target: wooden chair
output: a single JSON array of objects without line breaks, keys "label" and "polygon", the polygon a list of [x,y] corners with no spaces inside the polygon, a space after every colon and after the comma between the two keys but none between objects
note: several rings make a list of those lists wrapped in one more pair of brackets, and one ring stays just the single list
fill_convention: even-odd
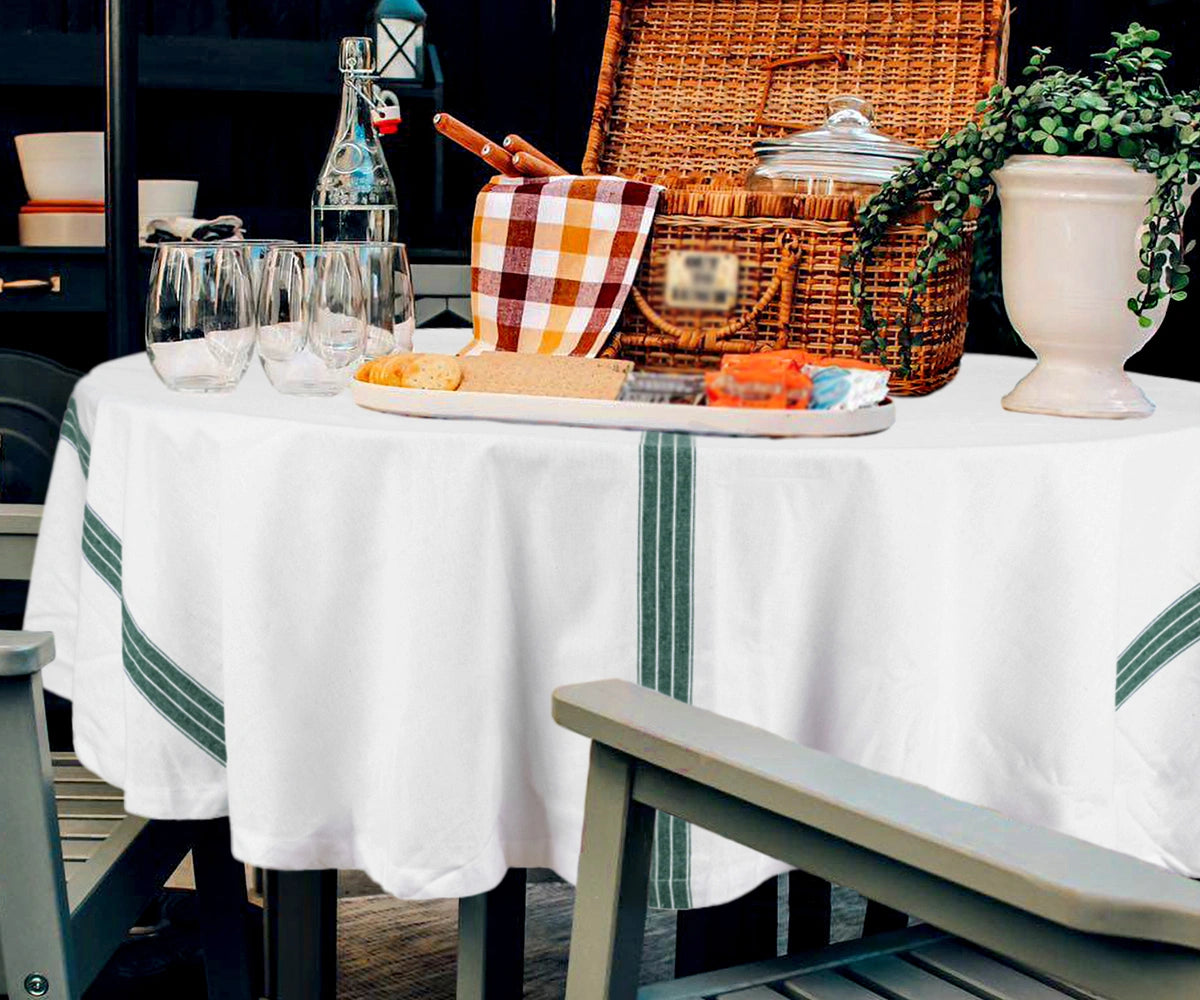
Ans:
[{"label": "wooden chair", "polygon": [[158,822],[125,815],[121,792],[104,784],[69,754],[50,754],[45,733],[40,669],[53,659],[53,639],[48,633],[0,632],[0,985],[6,985],[10,1000],[76,1000],[93,980],[186,854],[192,852],[204,938],[205,965],[209,998],[250,998],[251,991],[245,917],[246,896],[244,868],[230,856],[228,821]]},{"label": "wooden chair", "polygon": [[[681,1000],[694,997],[774,1000],[1030,1000],[1101,997],[1107,1000],[1196,1000],[1200,995],[1200,885],[1138,860],[1047,830],[1026,825],[846,762],[619,680],[561,688],[553,698],[557,722],[593,740],[566,1000]],[[655,808],[675,815],[928,921],[912,928],[821,950],[637,989]]]},{"label": "wooden chair", "polygon": [[0,581],[29,581],[36,539],[40,526],[43,509],[41,505],[32,504],[0,503]]},{"label": "wooden chair", "polygon": [[41,503],[44,499],[60,427],[71,393],[81,374],[47,359],[21,351],[0,349],[0,496],[5,502]]}]

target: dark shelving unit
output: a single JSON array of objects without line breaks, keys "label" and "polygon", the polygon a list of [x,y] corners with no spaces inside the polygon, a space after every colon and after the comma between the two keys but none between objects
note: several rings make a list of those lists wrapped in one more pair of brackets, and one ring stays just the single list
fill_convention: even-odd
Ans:
[{"label": "dark shelving unit", "polygon": [[[153,112],[134,123],[135,109],[153,97],[157,111],[174,100],[171,91],[181,91],[181,106],[193,109],[200,93],[230,102],[242,95],[278,95],[289,102],[285,113],[294,126],[297,107],[314,98],[328,106],[340,91],[336,41],[321,40],[202,36],[141,35],[135,48],[125,36],[132,19],[126,10],[125,30],[120,33],[122,59],[106,60],[105,36],[96,32],[40,30],[0,33],[0,49],[7,57],[0,65],[0,87],[26,88],[32,79],[49,87],[47,117],[53,118],[53,102],[67,99],[67,88],[103,97],[112,129],[109,175],[109,245],[123,248],[114,254],[103,248],[38,248],[0,245],[0,275],[7,279],[59,277],[60,291],[14,292],[0,296],[0,317],[39,316],[47,320],[73,313],[94,338],[105,326],[102,316],[108,311],[108,344],[99,357],[89,351],[89,363],[141,349],[141,298],[152,250],[136,249],[136,209],[137,141],[132,133],[154,123]],[[419,83],[389,82],[408,117],[418,108],[432,112],[443,105],[444,82],[437,48],[427,47],[426,79]],[[444,212],[443,173],[444,144],[430,143],[433,220],[436,228]],[[332,127],[333,115],[303,125],[321,132]],[[134,76],[146,101],[136,101],[131,82]],[[108,42],[113,45],[119,33],[109,31]],[[110,265],[107,295],[105,285],[106,261]],[[272,231],[269,220],[258,232]],[[114,224],[119,231],[117,240],[110,235]],[[122,2],[111,0],[110,12]]]},{"label": "dark shelving unit", "polygon": [[[199,91],[304,94],[331,94],[339,92],[342,80],[337,70],[337,42],[257,38],[236,38],[141,35],[137,53],[139,87]],[[38,31],[0,34],[0,51],[6,54],[0,65],[0,86],[27,86],[31,80],[53,88],[103,87],[104,74],[104,39],[95,33]],[[435,45],[428,46],[426,80],[419,84],[393,81],[386,85],[402,98],[441,101],[443,87],[442,72]]]}]

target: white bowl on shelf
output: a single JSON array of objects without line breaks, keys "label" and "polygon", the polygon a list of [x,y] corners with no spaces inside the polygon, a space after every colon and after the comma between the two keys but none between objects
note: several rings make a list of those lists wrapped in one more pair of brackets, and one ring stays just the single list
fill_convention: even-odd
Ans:
[{"label": "white bowl on shelf", "polygon": [[59,212],[21,213],[18,218],[19,242],[21,246],[100,247],[105,246],[105,215],[101,213]]},{"label": "white bowl on shelf", "polygon": [[16,135],[15,142],[23,178],[30,201],[103,201],[105,196],[104,132],[58,132]]},{"label": "white bowl on shelf", "polygon": [[138,186],[139,198],[139,231],[144,233],[148,223],[156,219],[185,218],[193,218],[198,189],[198,182],[189,180],[139,180]]}]

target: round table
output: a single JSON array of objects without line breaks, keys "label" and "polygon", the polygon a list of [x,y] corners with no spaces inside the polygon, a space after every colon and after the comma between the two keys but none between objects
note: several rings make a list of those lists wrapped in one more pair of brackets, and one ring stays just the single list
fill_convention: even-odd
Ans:
[{"label": "round table", "polygon": [[[957,381],[929,398],[899,400],[896,426],[872,438],[780,441],[405,418],[358,409],[349,398],[301,399],[276,395],[256,365],[232,395],[195,398],[168,393],[140,355],[101,366],[79,383],[63,429],[33,575],[26,626],[56,632],[60,658],[44,674],[48,688],[74,700],[76,748],[85,765],[125,791],[130,811],[155,818],[230,817],[236,856],[271,869],[360,868],[401,898],[473,896],[497,885],[507,868],[548,867],[573,881],[579,846],[588,747],[550,721],[550,692],[561,683],[626,677],[870,767],[1198,876],[1200,665],[1200,551],[1200,385],[1140,377],[1160,412],[1145,422],[1076,421],[1003,412],[999,399],[1030,366],[1018,359],[968,355]],[[783,866],[668,818],[657,829],[651,901],[671,908],[715,904],[741,895]]]}]

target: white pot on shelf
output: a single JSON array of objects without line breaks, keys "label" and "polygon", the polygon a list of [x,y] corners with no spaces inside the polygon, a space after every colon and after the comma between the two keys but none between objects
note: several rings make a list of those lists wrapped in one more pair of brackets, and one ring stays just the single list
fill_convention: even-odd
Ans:
[{"label": "white pot on shelf", "polygon": [[1037,367],[1002,401],[1005,409],[1065,416],[1115,418],[1150,416],[1155,407],[1124,372],[1124,362],[1146,344],[1162,322],[1168,299],[1151,314],[1152,326],[1142,327],[1127,301],[1137,295],[1140,239],[1156,179],[1119,158],[1015,156],[993,174],[1002,206],[1002,277],[1006,309],[1015,329],[1038,357]]}]

